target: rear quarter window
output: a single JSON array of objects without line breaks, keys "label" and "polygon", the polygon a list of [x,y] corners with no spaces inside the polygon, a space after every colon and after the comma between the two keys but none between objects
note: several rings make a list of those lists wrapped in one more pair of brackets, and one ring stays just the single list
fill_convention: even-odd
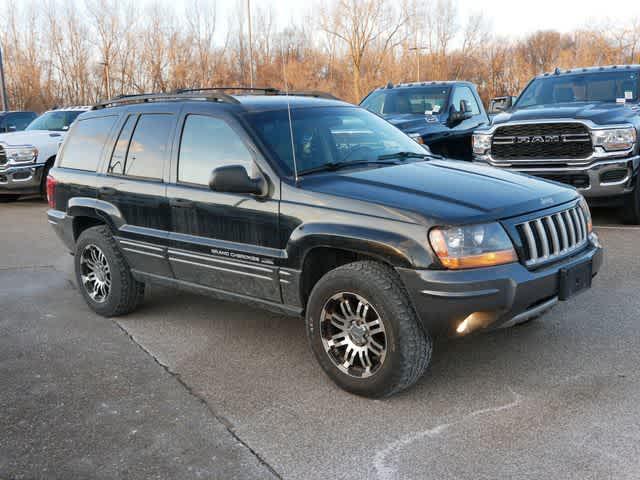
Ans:
[{"label": "rear quarter window", "polygon": [[118,118],[115,114],[110,116],[96,117],[78,120],[72,128],[65,143],[64,149],[61,155],[59,166],[78,170],[91,171],[96,171],[100,161],[104,145],[110,133]]}]

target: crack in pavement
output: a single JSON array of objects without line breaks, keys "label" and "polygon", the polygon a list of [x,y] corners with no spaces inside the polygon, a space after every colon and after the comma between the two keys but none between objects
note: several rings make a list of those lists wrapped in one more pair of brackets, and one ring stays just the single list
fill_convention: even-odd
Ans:
[{"label": "crack in pavement", "polygon": [[373,460],[373,466],[376,478],[384,480],[389,480],[397,476],[397,470],[393,465],[388,465],[386,460],[389,455],[411,444],[424,438],[433,438],[451,428],[459,425],[469,420],[482,415],[490,413],[494,413],[518,407],[521,403],[523,397],[509,388],[509,390],[514,397],[513,401],[503,405],[476,410],[463,416],[462,418],[448,423],[444,423],[423,431],[408,434],[390,443],[382,449],[377,451]]},{"label": "crack in pavement", "polygon": [[266,468],[278,479],[282,479],[281,475],[256,451],[235,432],[232,423],[224,417],[216,413],[208,403],[205,398],[195,392],[192,387],[187,384],[181,377],[179,373],[172,371],[169,366],[163,363],[150,351],[140,343],[116,320],[114,322],[123,333],[139,348],[148,355],[161,367],[170,375],[177,380],[180,385],[192,396],[206,407],[206,408],[217,421],[221,423],[233,438],[244,447]]}]

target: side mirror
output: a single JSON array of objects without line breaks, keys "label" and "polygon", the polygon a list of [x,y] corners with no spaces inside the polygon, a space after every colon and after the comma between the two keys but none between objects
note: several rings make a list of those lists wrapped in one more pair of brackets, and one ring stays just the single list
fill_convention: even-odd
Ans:
[{"label": "side mirror", "polygon": [[268,191],[268,186],[266,180],[261,176],[255,179],[251,179],[247,173],[246,169],[241,165],[228,165],[219,167],[213,170],[210,177],[209,184],[210,189],[218,192],[237,193],[250,194],[260,196],[265,196]]},{"label": "side mirror", "polygon": [[497,114],[501,112],[505,111],[512,107],[512,106],[515,101],[516,97],[512,96],[503,96],[501,97],[497,97],[490,100],[488,112],[490,114]]},{"label": "side mirror", "polygon": [[471,113],[471,108],[470,103],[466,100],[461,100],[460,102],[460,106],[459,111],[462,113],[467,113],[467,114]]},{"label": "side mirror", "polygon": [[14,125],[9,125],[7,129],[8,132],[13,132],[17,131],[17,127]]},{"label": "side mirror", "polygon": [[[471,118],[472,114],[469,112],[460,111],[456,110],[454,106],[452,105],[449,110],[449,115],[447,121],[447,126],[451,127],[455,127],[463,121]],[[462,107],[462,103],[465,101],[461,101],[461,109]]]}]

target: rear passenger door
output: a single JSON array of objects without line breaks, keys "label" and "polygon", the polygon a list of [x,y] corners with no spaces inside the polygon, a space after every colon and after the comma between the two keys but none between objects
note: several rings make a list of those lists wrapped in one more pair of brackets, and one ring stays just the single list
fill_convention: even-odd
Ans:
[{"label": "rear passenger door", "polygon": [[134,112],[124,115],[115,145],[108,161],[104,177],[99,180],[98,199],[115,207],[114,214],[119,223],[116,238],[132,269],[164,277],[173,277],[172,273],[165,255],[171,221],[171,214],[166,194],[165,177],[168,167],[172,142],[178,115],[162,112]]},{"label": "rear passenger door", "polygon": [[208,183],[212,169],[226,165],[243,165],[251,178],[256,175],[258,154],[240,126],[230,116],[214,116],[205,111],[183,114],[178,145],[177,165],[172,168],[172,181],[168,188],[172,214],[172,247],[169,251],[169,260],[176,277],[183,281],[227,292],[280,302],[280,287],[275,264],[282,253],[278,248],[278,185],[271,184],[271,194],[266,198],[258,198],[253,195],[217,192],[210,190]]}]

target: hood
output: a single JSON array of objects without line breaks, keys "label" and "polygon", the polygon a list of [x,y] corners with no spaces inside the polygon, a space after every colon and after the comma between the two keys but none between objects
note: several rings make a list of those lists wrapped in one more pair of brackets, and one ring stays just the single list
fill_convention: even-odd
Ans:
[{"label": "hood", "polygon": [[445,129],[445,127],[442,123],[443,119],[441,114],[391,114],[383,115],[383,118],[406,133],[425,133]]},{"label": "hood", "polygon": [[373,203],[405,212],[411,212],[428,224],[462,224],[498,220],[536,211],[576,199],[578,195],[574,189],[552,182],[517,173],[510,172],[467,162],[442,160],[432,160],[364,170],[331,172],[305,178],[300,187],[311,191]]},{"label": "hood", "polygon": [[519,109],[513,109],[507,112],[502,113],[494,117],[492,123],[494,125],[509,122],[544,119],[568,119],[589,120],[599,125],[626,123],[633,117],[637,115],[636,105],[632,104],[602,103],[587,103],[583,102],[577,103],[572,103],[545,105]]},{"label": "hood", "polygon": [[66,132],[38,130],[32,130],[28,131],[13,132],[0,134],[0,143],[4,143],[10,146],[14,146],[33,145],[37,147],[45,143],[54,143],[56,144],[62,141]]}]

